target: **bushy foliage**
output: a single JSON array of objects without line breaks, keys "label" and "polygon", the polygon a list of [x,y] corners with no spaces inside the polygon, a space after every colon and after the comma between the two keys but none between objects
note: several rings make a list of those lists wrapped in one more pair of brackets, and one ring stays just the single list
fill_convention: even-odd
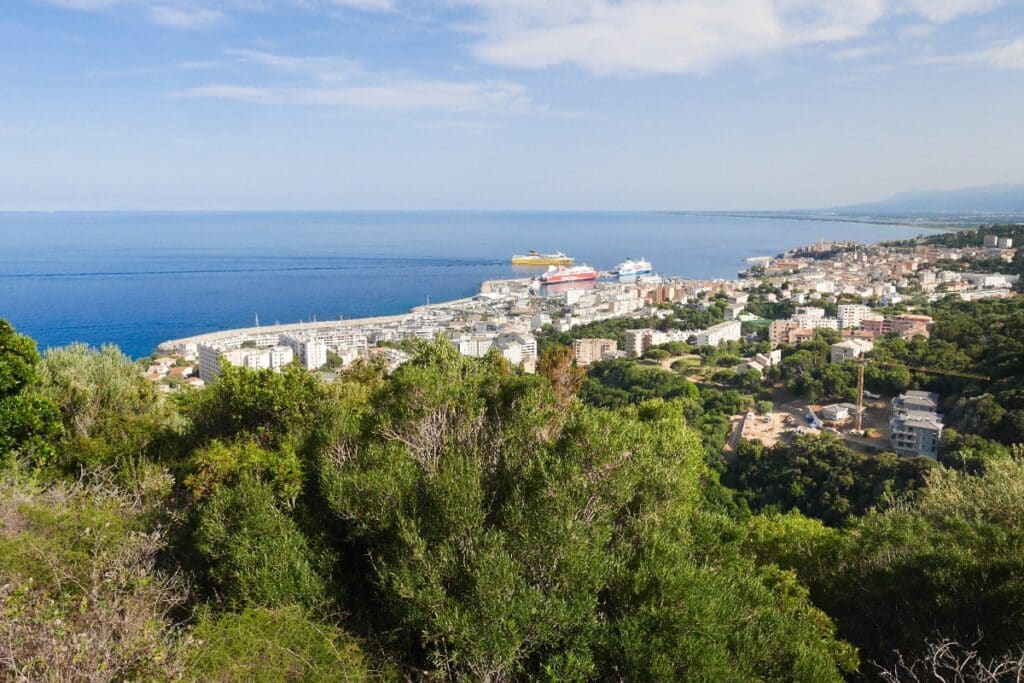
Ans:
[{"label": "bushy foliage", "polygon": [[293,507],[299,495],[302,485],[302,466],[293,448],[288,445],[275,449],[264,448],[255,443],[243,440],[230,443],[215,440],[195,450],[188,459],[183,469],[185,486],[195,501],[199,501],[224,489],[236,486],[246,480],[256,480],[266,483],[271,489],[277,502]]},{"label": "bushy foliage", "polygon": [[60,416],[56,406],[46,397],[38,394],[38,369],[39,357],[34,341],[15,332],[12,326],[5,320],[0,320],[0,471],[10,468],[19,460],[25,460],[30,465],[38,467],[47,465],[57,453],[56,442],[61,434]]},{"label": "bushy foliage", "polygon": [[620,407],[655,398],[668,399],[678,398],[697,399],[699,395],[697,387],[693,382],[677,374],[658,367],[640,364],[632,360],[621,359],[596,362],[590,366],[582,390],[581,397],[587,403],[601,407]]},{"label": "bushy foliage", "polygon": [[218,438],[230,438],[244,433],[267,447],[275,447],[308,434],[327,401],[328,391],[315,377],[292,364],[281,373],[270,370],[252,371],[230,366],[223,369],[216,382],[208,391],[197,392],[186,407],[186,413],[193,422],[192,431],[196,439],[202,441]]},{"label": "bushy foliage", "polygon": [[[431,677],[494,680],[545,677],[560,679],[608,678],[628,671],[657,677],[732,671],[745,678],[837,680],[839,668],[851,666],[851,653],[832,638],[828,620],[796,593],[787,601],[775,577],[754,571],[738,557],[720,563],[706,558],[710,544],[697,543],[691,524],[699,504],[703,454],[693,434],[684,428],[679,404],[652,402],[616,413],[570,404],[563,413],[549,383],[539,378],[489,373],[484,365],[439,346],[403,367],[371,401],[374,408],[358,433],[341,433],[323,461],[321,481],[330,509],[347,528],[348,542],[368,556],[373,604],[383,606],[380,629],[395,635],[407,664]],[[697,627],[726,633],[758,631],[760,645],[737,636],[716,643],[714,664],[702,652],[714,638],[684,638]],[[742,580],[749,589],[709,603],[706,591],[718,590]],[[673,617],[679,627],[666,637],[663,627]],[[775,638],[783,622],[791,638]],[[677,615],[685,604],[695,609]]]},{"label": "bushy foliage", "polygon": [[193,538],[194,548],[205,564],[205,575],[215,596],[235,608],[251,605],[277,606],[292,603],[305,603],[314,607],[324,599],[325,585],[316,570],[318,561],[305,538],[291,518],[279,508],[272,487],[244,474],[236,484],[217,490],[199,506]]},{"label": "bushy foliage", "polygon": [[189,648],[185,669],[187,677],[194,680],[227,683],[257,683],[313,681],[352,683],[381,679],[379,672],[374,672],[358,644],[342,630],[330,624],[319,621],[301,607],[290,605],[277,608],[254,607],[235,613],[203,613],[189,636],[194,646]]},{"label": "bushy foliage", "polygon": [[[1012,299],[970,302],[944,300],[923,311],[935,317],[935,324],[929,339],[919,337],[909,342],[893,338],[882,340],[871,355],[878,360],[891,361],[913,367],[923,367],[988,376],[990,380],[975,380],[953,376],[907,371],[872,370],[870,365],[866,374],[866,386],[875,390],[922,388],[940,393],[944,399],[943,409],[949,425],[964,433],[970,433],[1008,445],[1024,442],[1024,300],[1020,296]],[[883,382],[875,381],[879,373]]]},{"label": "bushy foliage", "polygon": [[708,386],[698,388],[696,383],[663,368],[640,364],[633,360],[620,359],[595,363],[590,366],[579,396],[585,404],[605,408],[619,408],[654,399],[671,400],[679,402],[688,425],[699,432],[710,462],[717,464],[729,431],[730,416],[742,413],[750,407],[750,399],[734,389],[723,390]]},{"label": "bushy foliage", "polygon": [[98,350],[83,344],[75,344],[67,347],[48,351],[39,366],[39,391],[59,407],[65,436],[60,445],[60,466],[68,472],[111,465],[121,460],[143,454],[157,457],[157,450],[181,425],[174,409],[140,372],[138,366],[112,345]]},{"label": "bushy foliage", "polygon": [[794,569],[810,590],[813,601],[835,619],[841,636],[860,648],[863,660],[892,670],[900,657],[913,661],[942,637],[962,643],[977,643],[977,654],[985,660],[1017,651],[1024,626],[1024,470],[1024,460],[1006,459],[991,463],[982,477],[939,467],[933,470],[915,500],[851,520],[843,530],[828,530],[816,522],[794,514],[783,517],[753,517],[748,545],[763,561]]},{"label": "bushy foliage", "polygon": [[[38,421],[20,433],[0,421],[1,458],[33,465],[0,479],[0,668],[0,678],[118,680],[420,680],[737,680],[826,681],[919,665],[932,643],[975,643],[972,661],[998,665],[1018,651],[1024,616],[1024,474],[1020,450],[966,430],[947,432],[948,467],[932,463],[855,455],[829,436],[766,449],[744,444],[724,477],[736,490],[719,485],[717,468],[730,417],[752,407],[751,396],[689,381],[676,373],[634,361],[595,364],[584,382],[564,350],[546,351],[538,375],[526,375],[494,354],[482,359],[463,358],[445,341],[417,344],[413,359],[388,376],[382,366],[362,365],[326,385],[297,367],[279,374],[227,368],[217,384],[176,401],[161,401],[116,350],[79,347],[49,353],[41,366],[32,346],[8,328],[0,328],[0,401],[15,400]],[[965,393],[980,429],[999,434],[1016,419],[1008,392],[1020,361],[994,354],[992,385]],[[790,354],[790,368],[821,382],[817,360]],[[706,366],[744,350],[730,346],[704,354]],[[976,366],[988,339],[964,351]],[[69,463],[85,471],[78,483],[68,481]],[[905,347],[912,356],[931,348],[916,341]]]},{"label": "bushy foliage", "polygon": [[907,494],[924,486],[927,474],[935,467],[935,462],[924,457],[909,459],[890,454],[871,456],[860,455],[850,450],[833,434],[826,432],[820,435],[798,435],[790,443],[780,442],[768,449],[759,441],[745,441],[741,443],[722,478],[723,483],[737,490],[753,510],[771,509],[784,512],[795,509],[832,525],[839,525],[852,515],[861,515],[891,497]]},{"label": "bushy foliage", "polygon": [[854,363],[830,363],[830,352],[831,344],[838,340],[833,330],[822,329],[816,331],[813,339],[794,349],[786,349],[781,367],[781,374],[786,383],[787,388],[803,396],[811,402],[830,400],[843,401],[856,401],[856,371]]},{"label": "bushy foliage", "polygon": [[164,542],[160,530],[148,528],[146,508],[111,485],[55,485],[47,489],[11,479],[0,480],[0,678],[7,680],[175,680],[181,672],[177,637],[179,630],[169,615],[188,595],[180,580],[156,569],[156,557]]}]

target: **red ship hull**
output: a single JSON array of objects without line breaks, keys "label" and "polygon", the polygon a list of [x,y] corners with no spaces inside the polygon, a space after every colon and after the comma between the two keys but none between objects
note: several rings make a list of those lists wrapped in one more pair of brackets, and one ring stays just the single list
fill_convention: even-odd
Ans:
[{"label": "red ship hull", "polygon": [[552,284],[573,282],[595,280],[599,277],[596,270],[590,270],[579,272],[562,272],[546,274],[541,276],[541,280],[543,284]]}]

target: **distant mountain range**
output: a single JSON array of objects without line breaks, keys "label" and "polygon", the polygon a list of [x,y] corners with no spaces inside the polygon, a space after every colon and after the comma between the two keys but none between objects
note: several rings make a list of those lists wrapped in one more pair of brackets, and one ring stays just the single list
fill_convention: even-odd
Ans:
[{"label": "distant mountain range", "polygon": [[839,207],[830,210],[846,214],[853,213],[886,214],[945,213],[961,214],[982,213],[1024,213],[1024,185],[1003,184],[950,190],[912,191],[901,193],[880,201]]}]

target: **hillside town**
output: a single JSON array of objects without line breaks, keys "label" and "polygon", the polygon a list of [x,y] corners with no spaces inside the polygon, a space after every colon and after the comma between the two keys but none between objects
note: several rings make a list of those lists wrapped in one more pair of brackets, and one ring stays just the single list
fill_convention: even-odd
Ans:
[{"label": "hillside town", "polygon": [[[527,373],[535,371],[543,334],[570,336],[573,362],[581,368],[613,359],[641,359],[651,350],[680,341],[695,350],[736,342],[768,341],[768,348],[745,357],[733,369],[734,374],[759,378],[782,362],[781,348],[797,347],[814,339],[821,329],[839,333],[829,352],[830,363],[857,361],[871,352],[877,339],[894,336],[907,340],[930,335],[933,318],[913,312],[913,302],[930,303],[952,295],[964,301],[1012,297],[1020,275],[965,270],[964,264],[1013,260],[1016,251],[1010,238],[987,235],[982,247],[953,248],[926,244],[902,247],[823,241],[774,257],[752,257],[737,279],[698,280],[654,275],[543,287],[528,279],[487,281],[473,297],[416,308],[408,314],[374,318],[275,325],[205,334],[163,343],[147,368],[147,376],[167,392],[214,382],[225,364],[252,369],[279,370],[293,362],[328,379],[359,358],[380,358],[391,371],[409,358],[409,342],[444,337],[463,355],[480,358],[494,351]],[[750,414],[737,420],[736,436],[774,442],[787,434],[827,429],[865,438],[869,431],[852,432],[851,425],[869,417],[870,408],[847,402],[791,406],[791,413],[756,419]],[[892,398],[881,439],[872,448],[886,447],[900,454],[935,457],[943,427],[937,396],[909,394]],[[701,328],[657,324],[679,311],[708,312],[715,301],[722,319]],[[623,331],[621,341],[588,335],[572,338],[573,331],[610,320],[628,325],[637,322]],[[765,317],[765,310],[790,314]]]}]

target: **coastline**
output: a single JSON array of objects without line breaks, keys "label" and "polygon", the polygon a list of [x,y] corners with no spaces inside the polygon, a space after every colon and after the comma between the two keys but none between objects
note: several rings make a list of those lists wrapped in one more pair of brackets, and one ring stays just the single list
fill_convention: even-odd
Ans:
[{"label": "coastline", "polygon": [[261,334],[278,334],[311,330],[336,329],[403,322],[424,313],[470,302],[477,296],[485,293],[497,283],[523,281],[528,281],[528,277],[519,279],[487,280],[482,282],[476,295],[436,303],[419,305],[404,313],[382,316],[365,317],[334,320],[286,323],[220,330],[164,341],[157,345],[155,351],[168,351],[184,345],[213,343],[225,337],[245,336]]},{"label": "coastline", "polygon": [[704,217],[720,217],[775,220],[786,220],[829,223],[842,223],[910,228],[941,232],[975,228],[980,226],[982,222],[977,217],[966,220],[967,216],[950,216],[948,221],[932,220],[925,222],[917,222],[909,217],[878,215],[875,219],[868,215],[854,216],[839,214],[834,215],[809,213],[771,212],[765,213],[755,212],[675,211],[671,214]]},{"label": "coastline", "polygon": [[[411,212],[400,214],[247,213],[117,214],[36,215],[0,218],[0,232],[11,237],[0,283],[6,316],[48,348],[83,342],[91,345],[116,344],[133,358],[146,358],[167,340],[219,337],[225,329],[250,330],[258,313],[260,324],[283,330],[314,326],[313,319],[347,327],[355,320],[381,321],[400,320],[426,301],[442,303],[477,294],[483,281],[529,275],[493,255],[516,253],[524,249],[567,250],[583,262],[603,269],[628,257],[652,256],[659,273],[697,279],[735,278],[745,256],[776,254],[816,240],[900,241],[932,232],[918,227],[740,217],[697,218],[668,212],[526,212],[511,213]],[[137,244],[138,234],[153,235],[144,248]]]}]

